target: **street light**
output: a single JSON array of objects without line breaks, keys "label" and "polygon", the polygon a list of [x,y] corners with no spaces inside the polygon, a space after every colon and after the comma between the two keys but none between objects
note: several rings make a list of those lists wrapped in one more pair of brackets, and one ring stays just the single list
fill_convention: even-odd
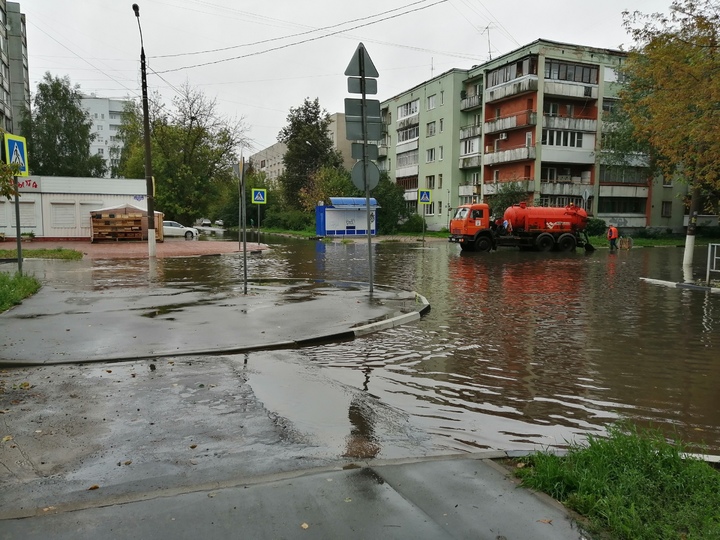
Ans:
[{"label": "street light", "polygon": [[139,18],[139,8],[138,4],[133,4],[132,8],[137,19],[141,42],[141,78],[142,92],[143,114],[144,140],[145,152],[145,172],[147,196],[148,241],[149,258],[156,257],[156,244],[154,206],[154,190],[152,174],[149,116],[147,89],[146,64],[142,31]]}]

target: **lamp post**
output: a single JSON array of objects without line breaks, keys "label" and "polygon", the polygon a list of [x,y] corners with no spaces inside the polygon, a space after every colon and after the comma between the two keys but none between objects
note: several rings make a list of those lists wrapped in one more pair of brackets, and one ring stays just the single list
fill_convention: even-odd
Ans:
[{"label": "lamp post", "polygon": [[145,162],[145,172],[147,196],[148,243],[148,253],[151,258],[156,257],[156,244],[154,206],[154,190],[152,173],[149,116],[147,89],[146,64],[142,31],[139,18],[139,8],[138,4],[133,4],[132,8],[137,19],[141,42],[141,78],[142,92]]}]

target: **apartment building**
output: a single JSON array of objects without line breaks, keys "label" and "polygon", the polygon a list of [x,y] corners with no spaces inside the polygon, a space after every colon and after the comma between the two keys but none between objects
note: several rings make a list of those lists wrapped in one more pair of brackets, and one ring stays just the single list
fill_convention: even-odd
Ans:
[{"label": "apartment building", "polygon": [[[9,79],[9,90],[12,125],[10,133],[20,134],[19,124],[25,111],[30,109],[31,104],[25,15],[20,10],[20,4],[7,1],[4,12],[1,16],[4,28],[7,34],[7,47],[3,50],[7,50],[7,70],[4,64],[5,60],[4,54],[2,71],[4,79]],[[8,86],[3,80],[3,96],[7,99]],[[0,6],[1,11],[4,6]]]},{"label": "apartment building", "polygon": [[122,122],[122,114],[128,101],[99,97],[91,95],[82,97],[81,105],[89,114],[93,124],[91,132],[97,135],[90,145],[90,155],[100,155],[104,158],[107,169],[104,177],[117,177],[117,169],[119,162],[122,143],[119,137],[119,132]]},{"label": "apartment building", "polygon": [[[458,170],[458,161],[461,149],[458,143],[458,134],[475,128],[468,125],[459,107],[458,99],[468,74],[467,70],[452,69],[381,103],[384,137],[379,146],[378,167],[405,190],[404,197],[409,210],[423,214],[430,230],[438,230],[448,226],[452,206],[457,206],[458,188],[462,178]],[[429,204],[418,204],[418,189],[430,190],[431,198]]]},{"label": "apartment building", "polygon": [[[677,202],[685,186],[658,181],[649,176],[646,164],[639,159],[635,167],[617,168],[604,165],[601,158],[601,139],[604,115],[616,105],[620,83],[617,72],[627,56],[624,52],[555,42],[541,39],[469,70],[452,70],[385,101],[381,105],[388,131],[380,162],[396,182],[404,187],[409,207],[426,216],[428,228],[435,230],[447,225],[447,208],[474,201],[492,202],[493,196],[505,185],[513,183],[526,191],[531,204],[550,206],[578,205],[607,222],[631,229],[649,226],[657,214],[662,215],[663,226],[682,226],[682,203]],[[434,189],[434,205],[415,205],[417,188]],[[432,109],[428,99],[435,95]]]}]

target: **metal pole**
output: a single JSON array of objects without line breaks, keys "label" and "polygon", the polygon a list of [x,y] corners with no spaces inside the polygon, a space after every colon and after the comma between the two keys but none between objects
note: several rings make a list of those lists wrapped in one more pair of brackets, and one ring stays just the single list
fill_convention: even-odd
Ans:
[{"label": "metal pole", "polygon": [[243,257],[243,270],[244,294],[247,295],[247,240],[246,217],[245,219],[246,211],[245,191],[244,164],[244,157],[241,164],[241,183],[242,187],[241,200],[242,229]]},{"label": "metal pole", "polygon": [[133,10],[137,18],[141,41],[141,76],[143,115],[145,161],[145,171],[147,198],[148,240],[148,251],[149,257],[156,257],[156,238],[154,208],[154,188],[152,174],[151,149],[149,119],[149,111],[147,91],[146,62],[142,31],[139,18],[139,8],[138,4],[133,4]]},{"label": "metal pole", "polygon": [[363,48],[362,44],[358,49],[358,55],[360,71],[361,97],[361,112],[362,124],[363,146],[363,179],[365,190],[367,226],[368,248],[369,282],[369,294],[373,295],[373,284],[374,280],[373,271],[372,242],[372,237],[370,207],[370,191],[367,177],[368,155],[367,126],[366,84]]},{"label": "metal pole", "polygon": [[18,264],[18,273],[22,276],[22,257],[21,236],[20,221],[19,198],[19,191],[18,178],[16,175],[14,178],[15,202],[16,235],[17,254]]}]

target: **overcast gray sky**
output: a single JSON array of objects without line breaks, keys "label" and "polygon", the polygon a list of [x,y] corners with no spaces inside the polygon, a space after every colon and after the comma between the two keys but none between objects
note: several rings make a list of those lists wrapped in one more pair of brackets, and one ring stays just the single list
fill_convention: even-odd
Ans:
[{"label": "overcast gray sky", "polygon": [[[253,146],[251,153],[275,143],[278,132],[285,124],[289,108],[301,105],[305,97],[319,98],[321,106],[331,113],[343,111],[343,98],[348,97],[345,70],[358,44],[362,41],[379,72],[377,99],[384,100],[454,67],[466,69],[540,38],[604,48],[628,47],[631,41],[622,26],[622,11],[667,12],[671,0],[541,0],[367,0],[363,2],[282,0],[139,0],[140,16],[148,65],[148,85],[151,92],[157,89],[168,102],[176,93],[176,88],[187,82],[217,101],[219,111],[232,118],[244,117]],[[56,76],[67,76],[85,92],[112,98],[139,97],[140,93],[139,59],[140,38],[131,0],[20,0],[21,9],[27,16],[28,52],[32,93],[46,71]]]}]

